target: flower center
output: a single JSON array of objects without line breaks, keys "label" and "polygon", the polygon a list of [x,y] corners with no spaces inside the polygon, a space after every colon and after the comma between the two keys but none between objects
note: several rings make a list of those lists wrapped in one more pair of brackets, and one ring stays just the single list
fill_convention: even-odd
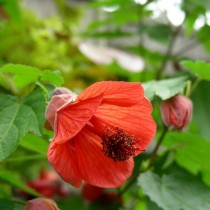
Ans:
[{"label": "flower center", "polygon": [[132,136],[127,133],[123,130],[116,127],[117,128],[110,128],[112,129],[106,128],[106,129],[102,137],[102,141],[101,143],[103,147],[102,152],[104,152],[105,156],[106,156],[113,159],[115,162],[120,161],[124,161],[129,159],[130,157],[135,155],[135,150],[134,146],[136,142],[134,136]]}]

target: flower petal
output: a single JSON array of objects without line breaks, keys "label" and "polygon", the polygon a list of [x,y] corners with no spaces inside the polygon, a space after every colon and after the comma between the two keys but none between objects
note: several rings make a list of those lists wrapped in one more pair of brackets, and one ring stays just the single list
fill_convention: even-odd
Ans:
[{"label": "flower petal", "polygon": [[77,140],[75,145],[78,164],[80,170],[82,174],[83,179],[88,183],[99,187],[108,188],[115,188],[121,186],[125,181],[131,174],[134,166],[133,158],[123,162],[115,162],[110,158],[106,157],[102,151],[101,141],[100,137],[93,133],[85,127],[77,136]]},{"label": "flower petal", "polygon": [[[100,132],[102,134],[106,127],[118,127],[122,129],[131,135],[135,135],[134,136],[138,142],[139,140],[139,145],[141,150],[145,150],[145,149],[151,141],[155,134],[156,130],[156,125],[154,121],[151,116],[152,107],[149,101],[145,98],[140,103],[134,106],[126,107],[121,107],[112,105],[104,104],[102,103],[100,107],[98,107],[97,112],[93,115],[95,116],[91,119],[91,123],[94,125],[96,131]],[[140,152],[135,153],[139,154]]]},{"label": "flower petal", "polygon": [[74,137],[84,126],[90,119],[93,115],[100,104],[102,99],[102,94],[94,98],[90,98],[82,101],[76,101],[73,103],[69,103],[64,106],[60,109],[58,110],[56,119],[55,130],[55,135],[53,139],[57,144],[63,143]]},{"label": "flower petal", "polygon": [[118,105],[123,106],[128,106],[133,105],[139,102],[143,97],[144,90],[143,89],[140,83],[134,82],[119,82],[109,81],[105,81],[103,82],[99,82],[92,85],[83,91],[78,97],[78,99],[84,100],[85,99],[97,96],[103,94],[103,102],[106,103]]},{"label": "flower petal", "polygon": [[48,154],[47,154],[49,162],[51,163],[54,168],[65,181],[76,187],[80,187],[82,180],[81,174],[78,168],[76,156],[75,151],[75,149],[71,143],[73,142],[67,142],[63,144],[56,144],[56,143],[52,141],[48,150]]}]

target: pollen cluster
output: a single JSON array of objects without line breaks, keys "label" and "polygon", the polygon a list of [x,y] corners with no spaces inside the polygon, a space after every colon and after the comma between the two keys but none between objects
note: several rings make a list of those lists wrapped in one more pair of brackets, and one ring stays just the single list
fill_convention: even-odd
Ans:
[{"label": "pollen cluster", "polygon": [[129,135],[129,134],[122,129],[121,129],[117,127],[115,128],[110,128],[112,129],[106,128],[106,129],[102,137],[102,141],[101,143],[103,147],[102,152],[104,152],[105,156],[106,156],[113,159],[115,162],[120,161],[124,161],[129,159],[130,157],[135,155],[135,150],[136,150],[134,146],[136,142],[134,136]]}]

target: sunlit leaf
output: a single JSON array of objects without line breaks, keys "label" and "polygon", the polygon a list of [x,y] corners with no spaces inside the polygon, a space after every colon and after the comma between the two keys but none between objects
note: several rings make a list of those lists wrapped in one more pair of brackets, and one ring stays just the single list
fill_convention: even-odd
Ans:
[{"label": "sunlit leaf", "polygon": [[210,192],[210,188],[207,188],[199,179],[188,174],[182,171],[178,171],[174,173],[165,174],[161,177],[154,173],[148,172],[141,174],[138,181],[144,193],[154,202],[160,207],[165,210],[199,210],[205,210],[210,209],[210,200],[209,196]]},{"label": "sunlit leaf", "polygon": [[8,65],[4,65],[1,69],[0,67],[0,72],[2,76],[7,79],[8,83],[11,79],[13,81],[15,85],[19,88],[23,88],[27,86],[32,83],[35,83],[38,79],[40,72],[37,68],[23,65],[19,64],[16,65],[12,64],[6,64]]},{"label": "sunlit leaf", "polygon": [[61,86],[61,83],[62,85],[64,81],[61,75],[60,75],[55,72],[49,70],[45,70],[42,72],[41,81],[44,82],[45,82],[53,84],[57,86]]},{"label": "sunlit leaf", "polygon": [[163,100],[165,100],[179,93],[182,93],[186,85],[187,76],[181,76],[183,77],[179,77],[171,79],[167,79],[159,81],[152,81],[145,83],[143,83],[144,91],[145,89],[145,94],[148,98],[152,100],[155,97],[153,96],[158,96]]},{"label": "sunlit leaf", "polygon": [[198,61],[194,62],[190,61],[183,61],[182,64],[184,66],[191,71],[198,77],[202,79],[210,81],[210,64],[203,61]]}]

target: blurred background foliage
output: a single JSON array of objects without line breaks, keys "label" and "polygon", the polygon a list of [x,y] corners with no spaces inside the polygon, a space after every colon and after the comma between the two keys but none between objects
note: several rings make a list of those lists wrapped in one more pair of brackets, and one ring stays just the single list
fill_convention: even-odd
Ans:
[{"label": "blurred background foliage", "polygon": [[[40,108],[34,107],[34,114],[40,117],[37,128],[33,126],[21,132],[16,142],[8,153],[9,158],[1,161],[0,182],[0,207],[6,205],[5,209],[22,209],[21,205],[22,199],[38,196],[36,192],[24,184],[30,181],[40,179],[40,174],[43,169],[49,168],[45,155],[48,147],[48,139],[53,135],[51,131],[44,129],[44,111],[52,90],[56,86],[65,86],[78,93],[89,85],[97,81],[110,80],[139,81],[143,83],[146,95],[151,99],[154,107],[153,115],[158,126],[157,137],[162,133],[163,127],[160,117],[159,106],[160,102],[178,93],[186,93],[189,87],[192,91],[191,97],[194,105],[193,119],[188,129],[189,134],[175,134],[169,133],[166,137],[165,146],[153,168],[153,172],[146,172],[138,182],[141,188],[136,185],[123,194],[123,201],[116,199],[116,190],[106,190],[101,194],[105,197],[94,202],[87,199],[80,191],[76,191],[63,183],[64,187],[69,189],[63,194],[56,195],[55,199],[62,210],[77,209],[109,209],[108,205],[114,198],[121,209],[148,210],[172,209],[177,210],[208,210],[209,200],[210,172],[209,165],[210,117],[210,85],[209,81],[210,69],[208,65],[210,50],[210,1],[200,0],[100,0],[86,1],[48,0],[44,1],[22,0],[0,0],[0,51],[1,91],[10,95],[10,97],[0,98],[0,111],[10,114],[9,110],[5,109],[4,105],[9,107],[15,104],[22,107],[32,107],[35,102],[30,98],[35,97],[40,99]],[[33,71],[26,66],[35,67],[33,77],[26,75],[22,81],[23,74],[17,74],[18,80],[10,80],[9,74],[16,74],[10,69]],[[146,167],[149,153],[145,153],[135,159],[136,164],[134,175],[140,169]],[[190,193],[188,180],[195,184],[191,188],[199,193],[200,199],[196,200],[197,204],[192,201],[197,195],[188,196]],[[192,139],[192,144],[184,150],[180,149],[179,141]],[[159,198],[158,186],[161,182],[165,187],[163,191],[163,196]],[[16,207],[12,207],[10,202],[5,202],[5,198],[10,199],[12,195],[15,199]],[[173,201],[173,194],[181,195],[184,201],[177,203],[178,198]],[[4,66],[9,63],[20,64],[20,66]],[[182,60],[191,60],[191,63],[183,63]],[[55,183],[59,182],[59,187],[61,181],[58,177]],[[195,62],[196,60],[202,60],[206,62]],[[188,195],[182,195],[182,190]],[[32,130],[35,134],[27,133]],[[27,116],[21,114],[22,119]],[[39,91],[46,90],[44,94]],[[30,79],[31,84],[26,83]],[[19,81],[22,86],[18,87]],[[89,193],[93,193],[92,188]],[[107,205],[101,200],[105,200]],[[177,185],[173,185],[174,181]]]}]

